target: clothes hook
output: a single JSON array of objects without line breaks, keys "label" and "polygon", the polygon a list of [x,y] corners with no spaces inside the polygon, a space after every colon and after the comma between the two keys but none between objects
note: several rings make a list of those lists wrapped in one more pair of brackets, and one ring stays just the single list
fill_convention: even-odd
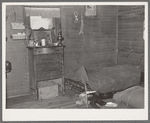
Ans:
[{"label": "clothes hook", "polygon": [[74,14],[75,18],[74,22],[77,23],[78,21],[78,12],[75,11]]}]

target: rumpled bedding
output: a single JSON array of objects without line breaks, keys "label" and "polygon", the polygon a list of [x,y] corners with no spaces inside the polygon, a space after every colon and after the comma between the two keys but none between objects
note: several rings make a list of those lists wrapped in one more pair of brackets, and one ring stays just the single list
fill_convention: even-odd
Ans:
[{"label": "rumpled bedding", "polygon": [[68,69],[68,71],[65,77],[76,81],[80,81],[85,84],[86,83],[88,83],[92,90],[99,91],[102,93],[105,93],[113,91],[121,91],[126,89],[132,86],[137,85],[140,83],[140,70],[137,66],[125,65],[115,65],[117,66],[113,66],[101,68],[95,67],[96,68],[91,68],[85,69],[87,68],[82,67],[78,70],[70,69]]},{"label": "rumpled bedding", "polygon": [[131,87],[121,92],[116,92],[118,93],[114,94],[113,99],[118,102],[122,102],[128,106],[130,106],[136,108],[144,108],[144,87],[140,86],[134,86],[132,87]]}]

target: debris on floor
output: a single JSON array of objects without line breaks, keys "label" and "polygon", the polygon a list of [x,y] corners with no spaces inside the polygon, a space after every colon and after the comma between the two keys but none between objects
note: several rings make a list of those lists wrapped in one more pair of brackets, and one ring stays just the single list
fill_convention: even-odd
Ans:
[{"label": "debris on floor", "polygon": [[107,102],[105,106],[110,107],[117,107],[117,104],[112,102]]}]

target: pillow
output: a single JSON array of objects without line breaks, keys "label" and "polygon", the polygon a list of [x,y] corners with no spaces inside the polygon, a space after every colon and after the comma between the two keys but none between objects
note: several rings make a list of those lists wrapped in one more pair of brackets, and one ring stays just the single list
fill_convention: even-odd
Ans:
[{"label": "pillow", "polygon": [[115,94],[114,93],[113,99],[117,101],[118,102],[122,102],[126,104],[128,106],[130,106],[136,108],[144,108],[144,87],[140,86],[134,86],[132,87],[131,87],[121,92],[119,92]]}]

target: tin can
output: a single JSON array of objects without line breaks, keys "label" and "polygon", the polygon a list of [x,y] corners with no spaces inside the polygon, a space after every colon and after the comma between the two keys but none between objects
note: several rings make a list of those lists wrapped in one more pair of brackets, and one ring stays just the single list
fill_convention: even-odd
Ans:
[{"label": "tin can", "polygon": [[45,39],[41,39],[41,46],[46,46],[46,44]]}]

